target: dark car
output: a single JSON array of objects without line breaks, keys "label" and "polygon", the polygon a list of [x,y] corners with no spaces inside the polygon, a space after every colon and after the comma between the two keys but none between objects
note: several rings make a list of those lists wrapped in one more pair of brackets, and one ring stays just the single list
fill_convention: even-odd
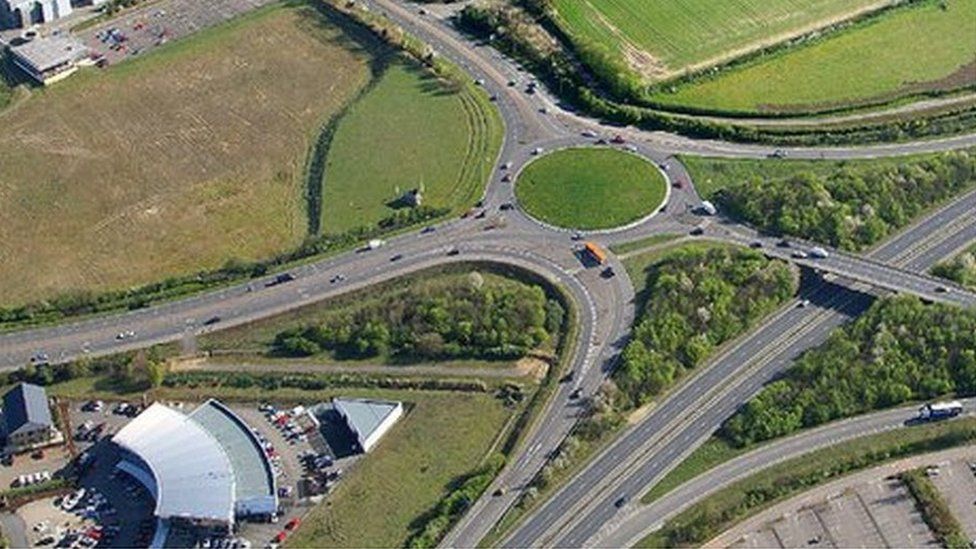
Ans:
[{"label": "dark car", "polygon": [[691,235],[696,236],[701,235],[704,233],[704,229],[701,227],[694,227],[690,232]]},{"label": "dark car", "polygon": [[395,254],[390,258],[390,262],[395,262],[400,260],[404,257],[403,256],[402,254]]},{"label": "dark car", "polygon": [[266,285],[268,286],[272,286],[289,282],[293,281],[297,278],[293,274],[289,273],[283,273],[276,276],[273,280],[269,281]]},{"label": "dark car", "polygon": [[215,316],[208,318],[204,323],[205,326],[213,325],[221,321],[221,317],[219,316]]},{"label": "dark car", "polygon": [[628,496],[624,495],[617,499],[614,504],[617,509],[621,508],[627,504],[629,500]]},{"label": "dark car", "polygon": [[505,211],[514,209],[514,205],[511,203],[504,203],[500,205],[500,210]]},{"label": "dark car", "polygon": [[785,248],[790,248],[791,246],[791,242],[786,239],[781,239],[777,244],[778,247]]},{"label": "dark car", "polygon": [[423,234],[427,234],[432,233],[436,231],[436,227],[434,226],[427,226],[420,232]]},{"label": "dark car", "polygon": [[762,242],[757,240],[750,243],[750,247],[753,248],[760,248],[764,247]]},{"label": "dark car", "polygon": [[448,256],[455,256],[459,254],[461,252],[456,248],[451,248],[447,253]]},{"label": "dark car", "polygon": [[612,278],[615,276],[615,272],[612,267],[607,267],[601,272],[601,276],[606,279]]}]

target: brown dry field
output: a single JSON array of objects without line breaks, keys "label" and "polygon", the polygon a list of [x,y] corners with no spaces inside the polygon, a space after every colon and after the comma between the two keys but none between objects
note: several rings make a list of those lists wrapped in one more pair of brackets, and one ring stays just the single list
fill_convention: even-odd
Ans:
[{"label": "brown dry field", "polygon": [[94,68],[14,105],[0,114],[0,305],[7,306],[44,298],[72,289],[100,290],[138,285],[173,275],[217,267],[234,257],[244,259],[264,257],[301,241],[307,229],[302,181],[308,146],[323,124],[367,83],[369,55],[338,30],[299,10],[279,7],[262,11],[99,73]]}]

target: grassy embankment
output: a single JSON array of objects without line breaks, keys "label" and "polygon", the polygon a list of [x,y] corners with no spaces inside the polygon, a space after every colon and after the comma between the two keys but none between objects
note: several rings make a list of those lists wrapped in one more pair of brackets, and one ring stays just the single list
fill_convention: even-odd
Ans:
[{"label": "grassy embankment", "polygon": [[614,228],[636,221],[653,212],[661,206],[666,192],[666,181],[652,164],[638,156],[607,148],[592,149],[568,149],[552,152],[532,162],[519,174],[515,189],[520,205],[531,215],[554,226],[589,230]]},{"label": "grassy embankment", "polygon": [[901,474],[900,478],[915,500],[916,506],[924,519],[943,546],[952,549],[963,549],[971,547],[959,522],[952,513],[947,502],[938,489],[926,474],[925,469],[916,469]]},{"label": "grassy embankment", "polygon": [[662,528],[644,538],[635,546],[645,548],[700,545],[737,523],[778,502],[818,485],[855,471],[864,469],[900,458],[973,443],[976,439],[976,419],[968,419],[927,425],[893,431],[858,439],[820,450],[777,464],[716,492],[665,522]]},{"label": "grassy embankment", "polygon": [[971,37],[976,30],[976,0],[923,1],[920,5],[896,9],[819,41],[786,49],[677,87],[675,91],[663,91],[652,95],[651,99],[664,105],[749,113],[815,112],[896,101],[901,98],[932,92],[948,91],[976,85],[976,54]]}]

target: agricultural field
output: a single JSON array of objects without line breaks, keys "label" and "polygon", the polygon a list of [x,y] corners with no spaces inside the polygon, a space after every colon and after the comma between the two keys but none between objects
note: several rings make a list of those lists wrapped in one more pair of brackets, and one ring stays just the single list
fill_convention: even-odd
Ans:
[{"label": "agricultural field", "polygon": [[889,102],[931,91],[948,91],[976,84],[976,0],[945,0],[941,2],[924,2],[915,6],[898,9],[819,41],[789,49],[719,73],[714,77],[681,85],[673,92],[660,92],[650,97],[659,104],[727,112],[757,113],[798,113],[821,112]]},{"label": "agricultural field", "polygon": [[71,289],[99,290],[145,283],[170,275],[217,267],[232,257],[259,258],[300,243],[306,232],[303,174],[309,142],[327,120],[369,82],[369,52],[311,10],[284,8],[279,4],[102,72],[88,70],[57,86],[37,91],[17,109],[0,113],[0,159],[0,223],[5,229],[0,245],[0,304],[13,305]]},{"label": "agricultural field", "polygon": [[500,118],[483,93],[470,87],[451,91],[415,65],[395,61],[383,73],[372,89],[346,113],[338,123],[327,157],[323,181],[321,225],[323,233],[338,232],[373,223],[392,214],[395,200],[410,189],[422,189],[423,205],[455,209],[476,202],[501,146],[502,128]]},{"label": "agricultural field", "polygon": [[667,190],[665,179],[652,164],[640,157],[610,148],[592,148],[588,149],[567,149],[554,152],[542,157],[526,166],[519,175],[515,190],[520,203],[531,216],[556,226],[586,230],[615,228],[636,221],[653,212],[661,206]]},{"label": "agricultural field", "polygon": [[607,50],[621,53],[627,63],[648,79],[657,80],[672,77],[687,71],[713,65],[767,45],[774,44],[848,18],[859,13],[889,4],[891,0],[744,0],[732,2],[718,2],[707,0],[552,0],[560,23],[575,39],[604,46]]}]

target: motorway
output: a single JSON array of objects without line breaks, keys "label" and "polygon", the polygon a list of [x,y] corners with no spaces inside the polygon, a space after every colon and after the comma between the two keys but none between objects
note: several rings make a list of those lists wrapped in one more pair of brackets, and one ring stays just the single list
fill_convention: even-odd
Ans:
[{"label": "motorway", "polygon": [[[774,465],[826,447],[832,446],[854,439],[899,429],[910,429],[914,424],[911,420],[917,417],[917,405],[878,412],[836,422],[805,431],[798,434],[763,445],[689,480],[668,493],[626,517],[618,519],[618,524],[611,534],[600,540],[600,545],[607,547],[631,547],[644,537],[660,527],[666,521],[696,503],[732,484]],[[963,399],[964,415],[959,417],[972,417],[976,406],[976,399]]]},{"label": "motorway", "polygon": [[[574,382],[561,384],[507,467],[443,542],[449,546],[474,546],[502,516],[574,426],[581,408],[568,395],[578,387],[586,396],[595,392],[611,370],[635,316],[633,286],[616,257],[609,261],[618,275],[606,280],[581,264],[569,231],[544,226],[517,209],[500,213],[500,205],[515,202],[513,186],[500,181],[508,169],[515,174],[535,157],[533,151],[594,144],[583,132],[624,135],[640,154],[660,165],[665,176],[689,182],[680,189],[672,188],[667,209],[623,230],[592,233],[586,237],[605,246],[659,233],[682,233],[699,224],[707,224],[706,237],[745,245],[762,238],[765,253],[795,262],[789,251],[745,227],[720,218],[705,218],[688,213],[700,203],[689,174],[673,156],[683,154],[762,158],[773,152],[770,147],[688,139],[684,137],[629,128],[609,128],[564,109],[544,90],[528,95],[522,87],[528,78],[513,62],[488,47],[472,44],[442,18],[419,15],[419,7],[392,0],[368,0],[356,3],[388,17],[479,80],[495,100],[507,132],[484,198],[485,218],[456,219],[439,224],[434,232],[405,234],[391,239],[382,249],[345,253],[293,268],[294,281],[272,285],[269,277],[145,309],[0,335],[0,368],[24,366],[35,353],[44,352],[57,361],[114,353],[164,342],[187,341],[206,331],[239,325],[413,272],[459,261],[486,261],[532,270],[567,289],[579,310],[580,332],[573,358]],[[976,193],[971,193],[934,213],[865,257],[831,251],[829,259],[797,262],[841,277],[828,282],[806,270],[801,299],[810,299],[809,308],[786,307],[752,333],[735,342],[689,379],[522,524],[506,545],[583,545],[611,521],[606,512],[623,487],[634,494],[665,473],[704,439],[740,404],[804,350],[824,340],[831,329],[862,312],[873,301],[866,285],[913,293],[933,301],[975,304],[973,293],[918,273],[975,237],[976,224],[964,222],[976,202]],[[786,150],[793,158],[863,158],[955,149],[976,145],[976,134],[931,141],[864,147]],[[495,487],[509,488],[503,496],[491,497]],[[692,418],[678,412],[695,408]],[[217,316],[218,324],[204,324]],[[940,284],[950,291],[935,291]]]}]

